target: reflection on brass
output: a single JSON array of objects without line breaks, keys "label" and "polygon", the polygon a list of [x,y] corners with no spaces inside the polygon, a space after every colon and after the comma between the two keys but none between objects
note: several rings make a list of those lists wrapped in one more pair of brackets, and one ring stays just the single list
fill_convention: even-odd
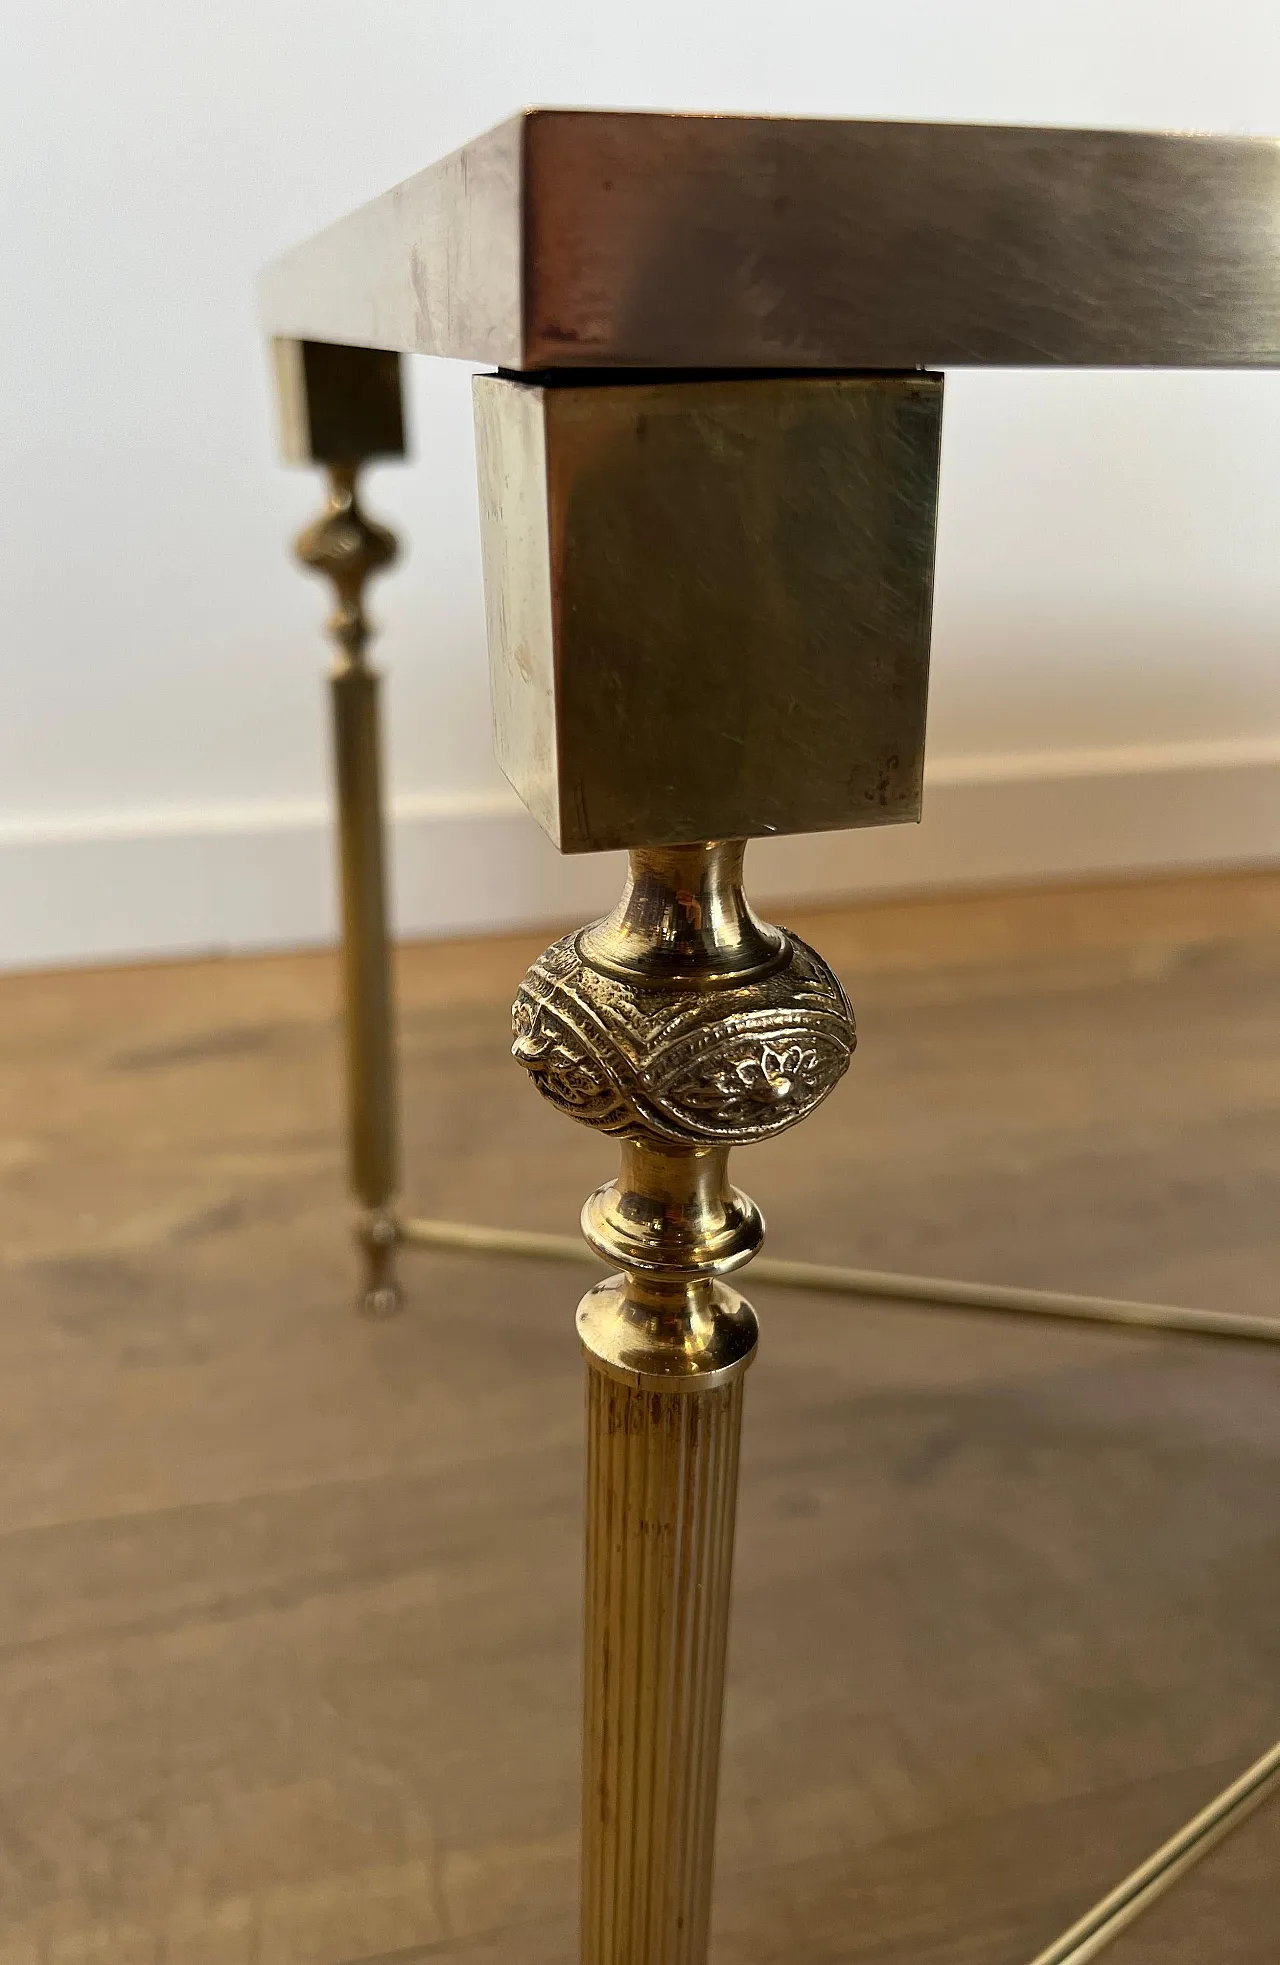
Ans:
[{"label": "reflection on brass", "polygon": [[396,558],[395,537],[364,514],[356,492],[357,465],[338,462],[329,465],[329,499],[324,515],[300,536],[296,552],[303,563],[331,580],[336,604],[327,628],[339,651],[331,675],[342,899],[342,941],[351,1182],[365,1213],[356,1230],[365,1265],[360,1307],[374,1317],[392,1314],[401,1304],[395,1272],[396,1229],[393,1209],[398,1180],[395,1078],[380,777],[378,678],[364,663],[370,631],[363,604],[366,581]]},{"label": "reflection on brass", "polygon": [[[754,1260],[753,1274],[760,1282],[802,1292],[894,1301],[916,1306],[986,1313],[1020,1315],[1197,1337],[1280,1345],[1280,1318],[912,1275],[762,1256]],[[594,1265],[598,1259],[576,1236],[410,1216],[399,1223],[399,1236],[407,1245],[469,1254]]]},{"label": "reflection on brass", "polygon": [[[1031,1965],[1089,1965],[1176,1882],[1244,1821],[1264,1801],[1280,1792],[1280,1743],[1276,1744],[1061,1937],[1038,1954]],[[1222,1955],[1230,1956],[1229,1945]]]},{"label": "reflection on brass", "polygon": [[751,910],[740,885],[745,841],[694,848],[656,849],[632,855],[623,894],[612,914],[581,932],[577,948],[592,967],[624,979],[718,987],[767,974],[787,960],[791,943],[781,930],[762,924]]},{"label": "reflection on brass", "polygon": [[483,375],[474,382],[488,629],[497,759],[535,817],[564,852],[913,821],[920,813],[942,394],[940,376],[910,375],[541,382]]},{"label": "reflection on brass", "polygon": [[621,1268],[584,1297],[576,1321],[587,1364],[587,1561],[584,1718],[582,1933],[583,1965],[700,1965],[706,1956],[744,1371],[754,1356],[758,1328],[751,1307],[720,1279],[752,1258],[764,1234],[758,1209],[727,1180],[729,1146],[769,1137],[809,1113],[845,1072],[854,1043],[853,1013],[833,973],[800,939],[755,921],[741,890],[741,841],[633,851],[626,895],[610,918],[551,947],[524,978],[513,1009],[513,1054],[556,1108],[621,1140],[620,1173],[586,1202],[582,1228],[593,1251]]},{"label": "reflection on brass", "polygon": [[893,369],[933,366],[1280,367],[1280,265],[1275,228],[1280,202],[1280,145],[1265,137],[753,116],[528,109],[287,253],[264,274],[260,301],[268,333],[312,335],[529,370],[555,367]]}]

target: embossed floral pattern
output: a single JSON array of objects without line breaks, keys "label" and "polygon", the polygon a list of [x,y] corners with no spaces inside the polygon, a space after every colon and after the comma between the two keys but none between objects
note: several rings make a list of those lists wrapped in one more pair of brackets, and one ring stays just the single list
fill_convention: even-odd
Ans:
[{"label": "embossed floral pattern", "polygon": [[715,1076],[711,1083],[719,1097],[732,1104],[750,1103],[766,1106],[779,1106],[792,1099],[808,1099],[818,1090],[820,1061],[817,1051],[794,1043],[781,1050],[766,1041],[759,1048],[735,1060]]},{"label": "embossed floral pattern", "polygon": [[512,1010],[513,1056],[532,1076],[539,1091],[565,1113],[604,1132],[685,1142],[740,1143],[768,1137],[795,1123],[824,1098],[845,1071],[855,1040],[852,1013],[838,982],[818,956],[791,935],[791,960],[785,967],[732,989],[704,993],[643,988],[594,969],[582,961],[573,936],[553,945],[528,972]]}]

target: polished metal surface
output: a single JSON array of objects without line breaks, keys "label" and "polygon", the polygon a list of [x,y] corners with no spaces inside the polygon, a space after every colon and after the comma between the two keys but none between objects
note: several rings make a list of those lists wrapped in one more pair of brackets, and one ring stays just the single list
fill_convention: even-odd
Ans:
[{"label": "polished metal surface", "polygon": [[623,978],[721,988],[768,973],[788,960],[789,946],[782,931],[759,922],[744,897],[741,879],[745,841],[706,843],[697,848],[633,849],[623,896],[609,916],[583,930],[578,939],[579,954],[593,967]]},{"label": "polished metal surface", "polygon": [[512,1010],[513,1054],[557,1109],[622,1141],[620,1172],[587,1201],[581,1224],[592,1251],[621,1269],[586,1294],[576,1320],[587,1366],[587,1524],[581,1953],[584,1965],[702,1965],[707,1949],[744,1370],[756,1354],[756,1316],[722,1278],[751,1259],[765,1232],[758,1209],[728,1182],[729,1146],[766,1138],[799,1121],[839,1082],[854,1046],[853,1014],[833,973],[797,938],[756,921],[742,893],[741,840],[634,851],[623,902],[603,923],[552,945],[527,974]]},{"label": "polished metal surface", "polygon": [[887,824],[920,816],[942,393],[940,377],[911,375],[541,384],[489,376],[475,381],[486,608],[497,758],[534,816],[564,852]]},{"label": "polished metal surface", "polygon": [[1280,366],[1280,147],[1275,140],[1191,134],[571,110],[528,110],[369,204],[276,262],[261,284],[264,325],[278,334],[453,356],[514,369],[566,367],[881,369],[961,365]]},{"label": "polished metal surface", "polygon": [[645,1139],[623,1138],[618,1176],[590,1196],[582,1209],[581,1226],[586,1244],[606,1263],[620,1263],[637,1277],[663,1277],[682,1274],[691,1255],[706,1274],[725,1275],[742,1267],[756,1254],[764,1235],[763,1221],[754,1203],[728,1182],[728,1146],[703,1144],[680,1153],[657,1151]]}]

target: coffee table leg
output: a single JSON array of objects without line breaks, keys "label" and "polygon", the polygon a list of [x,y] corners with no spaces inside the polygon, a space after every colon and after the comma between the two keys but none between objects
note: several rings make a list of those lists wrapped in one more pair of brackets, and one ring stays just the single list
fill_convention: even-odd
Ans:
[{"label": "coffee table leg", "polygon": [[395,536],[364,513],[357,490],[360,467],[371,458],[404,455],[399,365],[395,355],[318,343],[275,343],[285,452],[288,461],[321,463],[328,473],[326,510],[298,538],[296,552],[303,564],[329,578],[336,600],[327,628],[337,650],[330,678],[340,877],[349,1175],[358,1210],[356,1237],[363,1265],[358,1307],[373,1317],[393,1314],[402,1302],[396,1271],[398,1164],[398,1129],[379,720],[379,677],[365,660],[371,629],[363,606],[367,582],[396,559]]},{"label": "coffee table leg", "polygon": [[767,1137],[807,1115],[844,1072],[854,1043],[852,1012],[834,975],[801,941],[754,919],[743,897],[741,841],[633,851],[626,895],[612,917],[552,946],[526,976],[513,1009],[514,1054],[546,1097],[569,1115],[622,1138],[620,1174],[587,1201],[582,1224],[589,1245],[621,1269],[582,1299],[576,1322],[587,1365],[587,1478],[582,1910],[582,1965],[700,1965],[707,1953],[744,1373],[756,1352],[756,1315],[721,1278],[751,1259],[764,1234],[758,1210],[728,1183],[729,1146]]}]

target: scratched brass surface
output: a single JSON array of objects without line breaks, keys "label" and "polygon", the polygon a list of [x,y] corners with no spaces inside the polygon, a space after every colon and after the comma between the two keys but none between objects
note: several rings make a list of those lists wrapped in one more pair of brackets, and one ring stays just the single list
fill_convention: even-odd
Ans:
[{"label": "scratched brass surface", "polygon": [[486,608],[497,759],[536,818],[562,850],[573,852],[903,822],[920,815],[942,392],[938,376],[814,377],[543,386],[492,376],[475,381]]},{"label": "scratched brass surface", "polygon": [[1280,363],[1280,264],[1274,231],[1280,199],[1280,148],[1274,139],[1154,132],[538,109],[526,111],[285,254],[262,278],[262,313],[267,332],[464,358],[515,369],[606,367],[888,369],[951,365],[1274,366]]},{"label": "scratched brass surface", "polygon": [[[336,960],[318,956],[0,979],[0,1821],[4,1965],[438,1965],[563,1965],[575,1946],[582,1395],[561,1270],[418,1255],[410,1312],[376,1325],[349,1313]],[[1276,1361],[1237,1349],[805,1299],[755,1285],[764,1336],[748,1382],[713,1936],[716,1965],[1021,1965],[1244,1766],[1272,1728],[1279,1671]],[[1280,875],[1247,875],[783,915],[832,958],[858,1004],[862,1048],[846,1089],[786,1138],[751,1149],[749,1178],[776,1253],[1270,1312],[1280,1245]],[[505,1055],[509,992],[546,937],[401,952],[407,1189],[426,1212],[463,1218],[490,1191],[516,1226],[566,1225],[601,1168],[602,1142],[532,1098]],[[1274,1965],[1280,1818],[1265,1809],[1115,1947],[1115,1965]]]}]

